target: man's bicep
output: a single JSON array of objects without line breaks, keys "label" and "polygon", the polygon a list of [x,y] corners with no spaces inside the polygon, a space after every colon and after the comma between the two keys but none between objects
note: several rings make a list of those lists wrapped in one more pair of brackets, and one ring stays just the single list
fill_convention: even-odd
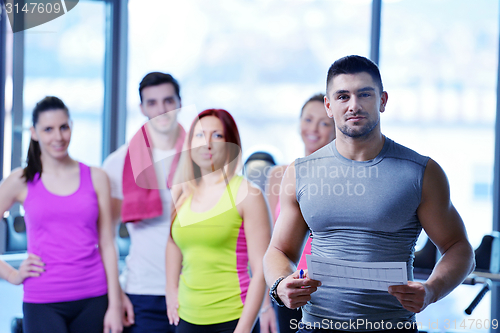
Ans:
[{"label": "man's bicep", "polygon": [[450,197],[449,185],[445,173],[437,163],[429,159],[424,175],[421,203],[417,211],[420,222],[425,231],[429,237],[442,253],[455,243],[463,240],[467,240],[467,235],[463,221],[455,208],[451,202]]}]

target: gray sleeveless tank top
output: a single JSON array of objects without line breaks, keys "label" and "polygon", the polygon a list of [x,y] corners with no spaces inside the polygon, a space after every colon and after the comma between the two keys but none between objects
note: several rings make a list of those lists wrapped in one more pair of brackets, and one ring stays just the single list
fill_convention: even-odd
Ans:
[{"label": "gray sleeveless tank top", "polygon": [[[303,216],[313,235],[312,250],[313,255],[350,261],[371,262],[406,262],[409,280],[413,280],[413,264],[415,243],[422,229],[416,212],[421,200],[422,185],[425,168],[429,158],[421,155],[385,137],[384,147],[375,159],[367,161],[352,161],[339,154],[334,141],[307,157],[296,160],[296,197]],[[320,287],[311,297],[311,301],[303,307],[303,323],[317,323],[325,320],[342,323],[355,321],[359,319],[373,322],[382,320],[392,322],[395,328],[396,323],[416,321],[413,313],[404,309],[395,297],[386,292],[373,290],[324,287]]]}]

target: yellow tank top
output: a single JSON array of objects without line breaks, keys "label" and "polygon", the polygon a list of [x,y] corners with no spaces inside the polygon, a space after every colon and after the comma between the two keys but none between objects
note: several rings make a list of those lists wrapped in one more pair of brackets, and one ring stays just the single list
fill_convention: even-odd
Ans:
[{"label": "yellow tank top", "polygon": [[180,318],[190,323],[198,325],[208,325],[226,322],[240,318],[245,300],[250,280],[248,269],[248,254],[243,221],[236,207],[236,196],[244,177],[234,176],[216,205],[208,211],[201,213],[191,211],[191,204],[192,196],[188,198],[179,210],[172,227],[172,236],[182,253],[182,270],[179,283],[179,307],[178,311]]}]

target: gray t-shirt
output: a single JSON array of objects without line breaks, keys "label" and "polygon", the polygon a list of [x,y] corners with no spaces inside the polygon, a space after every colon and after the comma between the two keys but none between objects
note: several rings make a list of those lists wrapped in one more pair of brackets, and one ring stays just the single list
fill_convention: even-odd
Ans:
[{"label": "gray t-shirt", "polygon": [[[384,145],[378,156],[368,161],[352,161],[339,154],[334,141],[307,157],[296,160],[296,197],[305,220],[312,232],[312,255],[359,262],[406,262],[409,280],[413,280],[413,264],[415,244],[422,228],[417,216],[417,209],[421,200],[423,176],[428,159],[386,137]],[[318,323],[326,319],[341,323],[359,320],[378,322],[382,320],[392,322],[394,326],[399,322],[410,322],[415,320],[414,313],[404,309],[397,299],[387,292],[363,289],[335,288],[323,286],[311,295],[311,301],[303,307],[303,323]],[[352,326],[342,326],[342,330],[352,330]]]}]

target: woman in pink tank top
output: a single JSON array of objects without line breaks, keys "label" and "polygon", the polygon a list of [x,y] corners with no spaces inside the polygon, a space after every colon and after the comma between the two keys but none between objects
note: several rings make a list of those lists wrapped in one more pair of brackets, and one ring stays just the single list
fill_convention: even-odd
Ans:
[{"label": "woman in pink tank top", "polygon": [[[324,107],[324,94],[318,94],[311,97],[302,107],[300,119],[300,134],[305,146],[305,156],[307,156],[334,140],[336,135],[335,130],[335,124],[332,118],[329,118]],[[273,214],[273,221],[277,220],[280,211],[279,196],[282,178],[288,165],[281,165],[273,168],[270,173],[268,181],[267,198]],[[280,329],[280,333],[296,332],[290,328],[290,320],[294,319],[299,320],[302,316],[301,311],[292,310],[285,307],[279,307],[276,312]],[[298,264],[297,270],[307,269],[305,254],[311,254],[311,238],[309,237],[304,248],[303,253]]]},{"label": "woman in pink tank top", "polygon": [[56,97],[46,97],[37,104],[33,112],[33,125],[31,129],[31,138],[26,167],[14,170],[0,186],[0,209],[3,214],[16,201],[24,206],[28,245],[28,257],[17,270],[0,260],[0,277],[14,284],[24,284],[23,314],[23,332],[28,333],[90,332],[95,333],[110,332],[115,333],[122,331],[122,318],[121,291],[118,280],[118,271],[110,206],[110,187],[106,174],[101,170],[73,160],[68,153],[72,125],[67,107]]}]

